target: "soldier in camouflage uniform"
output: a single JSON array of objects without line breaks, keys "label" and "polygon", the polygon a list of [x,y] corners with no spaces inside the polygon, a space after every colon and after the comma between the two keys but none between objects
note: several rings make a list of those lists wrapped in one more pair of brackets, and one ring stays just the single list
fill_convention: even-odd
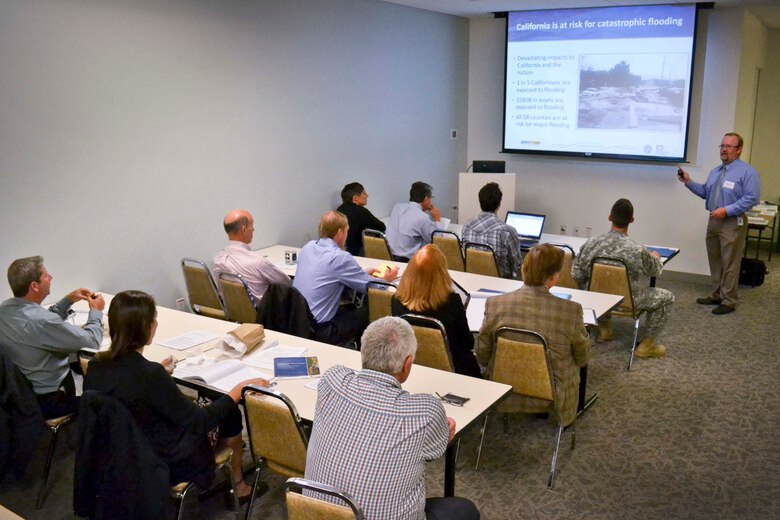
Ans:
[{"label": "soldier in camouflage uniform", "polygon": [[[582,287],[586,287],[590,274],[590,264],[596,256],[609,256],[623,259],[627,266],[635,307],[647,311],[647,334],[637,347],[635,355],[642,358],[662,357],[665,353],[665,347],[656,343],[656,339],[667,323],[671,306],[674,302],[674,295],[667,289],[650,287],[645,277],[656,276],[662,272],[663,265],[657,252],[650,252],[628,236],[628,225],[633,222],[633,206],[628,199],[620,199],[613,205],[609,218],[612,224],[609,233],[591,238],[583,245],[572,266],[572,276]],[[608,318],[599,324],[602,340],[612,340],[611,322]]]}]

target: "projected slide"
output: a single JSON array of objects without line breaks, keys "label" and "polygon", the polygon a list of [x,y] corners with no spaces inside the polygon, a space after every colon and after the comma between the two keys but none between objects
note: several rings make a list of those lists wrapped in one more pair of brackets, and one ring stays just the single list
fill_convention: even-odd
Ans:
[{"label": "projected slide", "polygon": [[685,158],[696,13],[694,5],[661,6],[646,6],[515,12],[508,14],[505,99],[504,152],[547,153],[668,161],[681,161]]}]

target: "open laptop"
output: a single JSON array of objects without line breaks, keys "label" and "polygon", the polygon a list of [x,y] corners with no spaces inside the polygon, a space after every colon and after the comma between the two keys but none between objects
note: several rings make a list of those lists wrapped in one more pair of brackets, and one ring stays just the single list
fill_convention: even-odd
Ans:
[{"label": "open laptop", "polygon": [[541,236],[546,215],[519,212],[511,211],[507,211],[505,222],[516,229],[523,247],[532,247],[537,244]]}]

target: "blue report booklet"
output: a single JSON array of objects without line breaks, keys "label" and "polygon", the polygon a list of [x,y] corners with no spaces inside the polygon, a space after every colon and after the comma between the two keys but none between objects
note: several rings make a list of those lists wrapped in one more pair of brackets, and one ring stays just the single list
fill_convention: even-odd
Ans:
[{"label": "blue report booklet", "polygon": [[656,246],[646,246],[647,251],[656,252],[660,255],[662,259],[669,259],[677,254],[679,250],[671,248],[662,247]]},{"label": "blue report booklet", "polygon": [[280,357],[274,358],[274,377],[278,379],[303,378],[316,377],[320,375],[320,370],[317,357],[315,356],[299,357]]}]

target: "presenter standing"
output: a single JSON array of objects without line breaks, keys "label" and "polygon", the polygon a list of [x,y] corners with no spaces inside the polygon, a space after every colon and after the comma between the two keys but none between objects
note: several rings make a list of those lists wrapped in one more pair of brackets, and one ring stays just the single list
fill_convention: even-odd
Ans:
[{"label": "presenter standing", "polygon": [[712,292],[709,296],[697,299],[697,303],[704,305],[718,305],[712,310],[713,314],[728,314],[735,310],[738,298],[737,291],[741,258],[743,254],[748,227],[747,217],[743,214],[758,203],[760,191],[760,176],[754,168],[739,159],[743,149],[743,138],[734,132],[725,134],[719,147],[722,164],[712,170],[704,184],[694,182],[685,170],[678,168],[678,178],[691,192],[706,200],[705,207],[710,213],[706,234],[706,246],[712,281]]}]

